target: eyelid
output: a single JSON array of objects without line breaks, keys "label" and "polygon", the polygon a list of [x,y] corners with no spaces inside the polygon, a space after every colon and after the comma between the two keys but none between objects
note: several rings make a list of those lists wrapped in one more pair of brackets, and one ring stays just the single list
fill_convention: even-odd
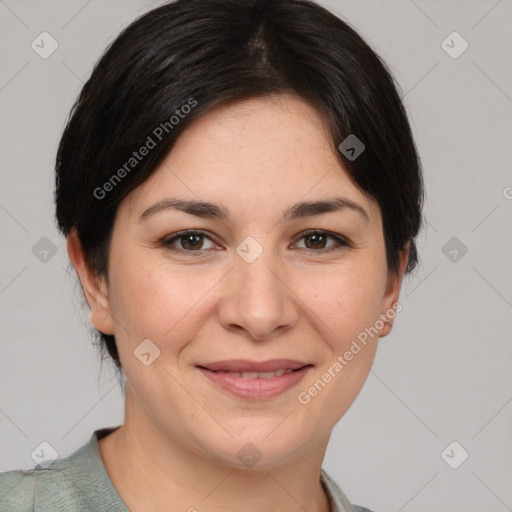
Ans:
[{"label": "eyelid", "polygon": [[160,241],[163,247],[178,253],[192,254],[201,255],[206,251],[210,251],[212,249],[200,249],[195,251],[182,249],[178,247],[171,247],[174,242],[185,236],[190,235],[200,235],[207,239],[217,246],[221,245],[214,240],[212,236],[205,231],[198,229],[187,229],[189,230],[184,230],[165,237]]},{"label": "eyelid", "polygon": [[352,243],[346,238],[340,234],[331,232],[323,229],[310,229],[300,233],[295,239],[294,244],[306,237],[311,235],[318,234],[324,235],[333,239],[336,241],[336,244],[323,249],[316,249],[300,248],[296,249],[306,251],[310,253],[317,253],[324,254],[332,251],[337,250],[348,247],[351,248],[353,247]]},{"label": "eyelid", "polygon": [[[294,244],[310,235],[319,234],[335,240],[337,244],[324,248],[316,249],[298,248],[295,250],[305,251],[309,253],[317,253],[322,254],[348,247],[353,247],[350,241],[341,235],[336,233],[321,229],[310,229],[300,232],[295,238]],[[184,250],[178,247],[171,247],[174,242],[188,235],[200,235],[207,239],[217,246],[220,246],[208,232],[198,229],[190,229],[181,231],[165,237],[161,240],[161,244],[166,248],[178,253],[187,254],[191,254],[198,256],[203,254],[213,249]]]}]

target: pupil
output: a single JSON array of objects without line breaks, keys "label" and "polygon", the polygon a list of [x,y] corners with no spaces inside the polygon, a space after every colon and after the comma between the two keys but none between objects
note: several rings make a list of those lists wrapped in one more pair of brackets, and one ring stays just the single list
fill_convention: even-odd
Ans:
[{"label": "pupil", "polygon": [[184,243],[182,243],[183,248],[188,249],[196,249],[200,248],[201,244],[201,235],[189,235],[185,237],[184,238]]},{"label": "pupil", "polygon": [[[308,237],[308,241],[312,241],[312,244],[310,244],[313,248],[322,247],[324,246],[325,242],[325,235],[313,234]],[[307,247],[310,248],[312,248],[311,247]]]}]

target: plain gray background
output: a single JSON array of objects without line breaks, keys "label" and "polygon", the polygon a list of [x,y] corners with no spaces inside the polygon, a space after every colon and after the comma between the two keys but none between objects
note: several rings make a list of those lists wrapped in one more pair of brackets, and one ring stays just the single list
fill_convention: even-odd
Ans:
[{"label": "plain gray background", "polygon": [[[423,164],[428,197],[425,209],[426,227],[419,239],[421,263],[415,276],[404,281],[401,299],[403,306],[391,335],[380,341],[376,362],[361,394],[334,431],[323,466],[353,501],[381,512],[479,511],[496,512],[512,511],[512,287],[511,270],[512,170],[512,131],[511,0],[436,1],[432,0],[326,0],[321,2],[354,26],[389,64],[403,91]],[[31,452],[45,440],[64,458],[88,441],[93,430],[123,422],[123,402],[120,388],[107,363],[100,373],[100,362],[88,336],[89,316],[68,266],[65,242],[56,231],[53,216],[53,167],[56,148],[70,107],[103,49],[131,20],[160,3],[140,0],[45,1],[0,0],[0,142],[1,146],[0,201],[1,250],[0,279],[1,345],[0,368],[0,471],[34,467]],[[30,47],[33,40],[45,30],[58,42],[58,49],[45,60]],[[48,237],[58,252],[43,257],[40,251],[41,238]],[[440,455],[455,440],[459,445],[443,453],[454,466],[467,450],[469,458],[455,470]],[[455,31],[470,45],[458,58],[452,58],[465,44]]]}]

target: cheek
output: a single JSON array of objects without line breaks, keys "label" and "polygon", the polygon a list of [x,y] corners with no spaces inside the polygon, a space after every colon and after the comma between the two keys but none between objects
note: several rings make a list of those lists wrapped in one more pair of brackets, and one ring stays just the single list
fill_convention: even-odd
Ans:
[{"label": "cheek", "polygon": [[383,276],[385,270],[379,272],[377,268],[348,266],[344,268],[336,268],[318,275],[313,279],[309,279],[302,285],[301,296],[307,309],[311,311],[310,317],[318,320],[318,327],[324,334],[332,349],[339,351],[367,327],[374,324],[380,313],[385,283]]},{"label": "cheek", "polygon": [[385,282],[379,267],[360,269],[353,266],[323,278],[308,282],[304,287],[304,293],[309,292],[309,299],[305,301],[311,319],[316,322],[316,329],[325,343],[317,345],[322,365],[301,387],[297,396],[298,403],[305,407],[311,417],[321,418],[324,423],[333,427],[354,401],[361,389],[369,373],[376,352],[378,336],[369,336],[369,330],[379,318]]},{"label": "cheek", "polygon": [[[172,316],[176,309],[176,304],[172,304],[175,291],[172,287],[164,286],[164,282],[157,273],[146,271],[142,268],[134,269],[120,267],[114,273],[114,286],[112,287],[111,300],[112,314],[129,333],[130,337],[160,337],[163,330],[172,328]],[[124,330],[120,328],[120,334],[125,335]],[[165,310],[167,313],[166,318],[162,317]],[[154,328],[161,326],[160,330]]]},{"label": "cheek", "polygon": [[139,343],[142,339],[149,338],[162,348],[171,337],[173,341],[173,350],[179,350],[180,346],[186,342],[186,337],[193,336],[202,324],[201,320],[207,314],[208,304],[208,292],[220,278],[216,273],[202,273],[184,269],[177,270],[164,262],[156,262],[149,258],[142,256],[131,261],[127,258],[113,267],[111,297],[110,301],[113,315],[121,326],[116,334],[124,346],[127,342],[131,345]]}]

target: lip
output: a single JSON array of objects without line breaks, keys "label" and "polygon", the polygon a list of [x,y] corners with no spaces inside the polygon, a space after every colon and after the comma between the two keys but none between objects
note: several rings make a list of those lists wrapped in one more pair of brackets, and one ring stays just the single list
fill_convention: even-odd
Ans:
[{"label": "lip", "polygon": [[302,361],[287,359],[275,359],[264,361],[254,361],[242,359],[233,359],[207,363],[198,364],[197,366],[213,371],[235,371],[240,372],[247,371],[264,372],[275,371],[281,369],[287,369],[296,370],[309,364]]},{"label": "lip", "polygon": [[[279,395],[288,390],[301,381],[313,366],[309,364],[301,363],[298,367],[298,362],[289,360],[275,360],[255,364],[247,361],[230,361],[232,370],[226,368],[227,361],[222,362],[222,367],[218,370],[233,371],[256,371],[260,372],[269,371],[274,371],[280,369],[293,369],[292,373],[286,373],[280,376],[267,379],[255,378],[244,378],[225,373],[217,373],[203,366],[197,366],[201,373],[218,387],[229,392],[234,395],[245,399],[260,400],[268,399]],[[293,364],[296,368],[291,368],[289,364]],[[283,365],[283,361],[288,363]],[[275,365],[280,361],[280,365]]]}]

